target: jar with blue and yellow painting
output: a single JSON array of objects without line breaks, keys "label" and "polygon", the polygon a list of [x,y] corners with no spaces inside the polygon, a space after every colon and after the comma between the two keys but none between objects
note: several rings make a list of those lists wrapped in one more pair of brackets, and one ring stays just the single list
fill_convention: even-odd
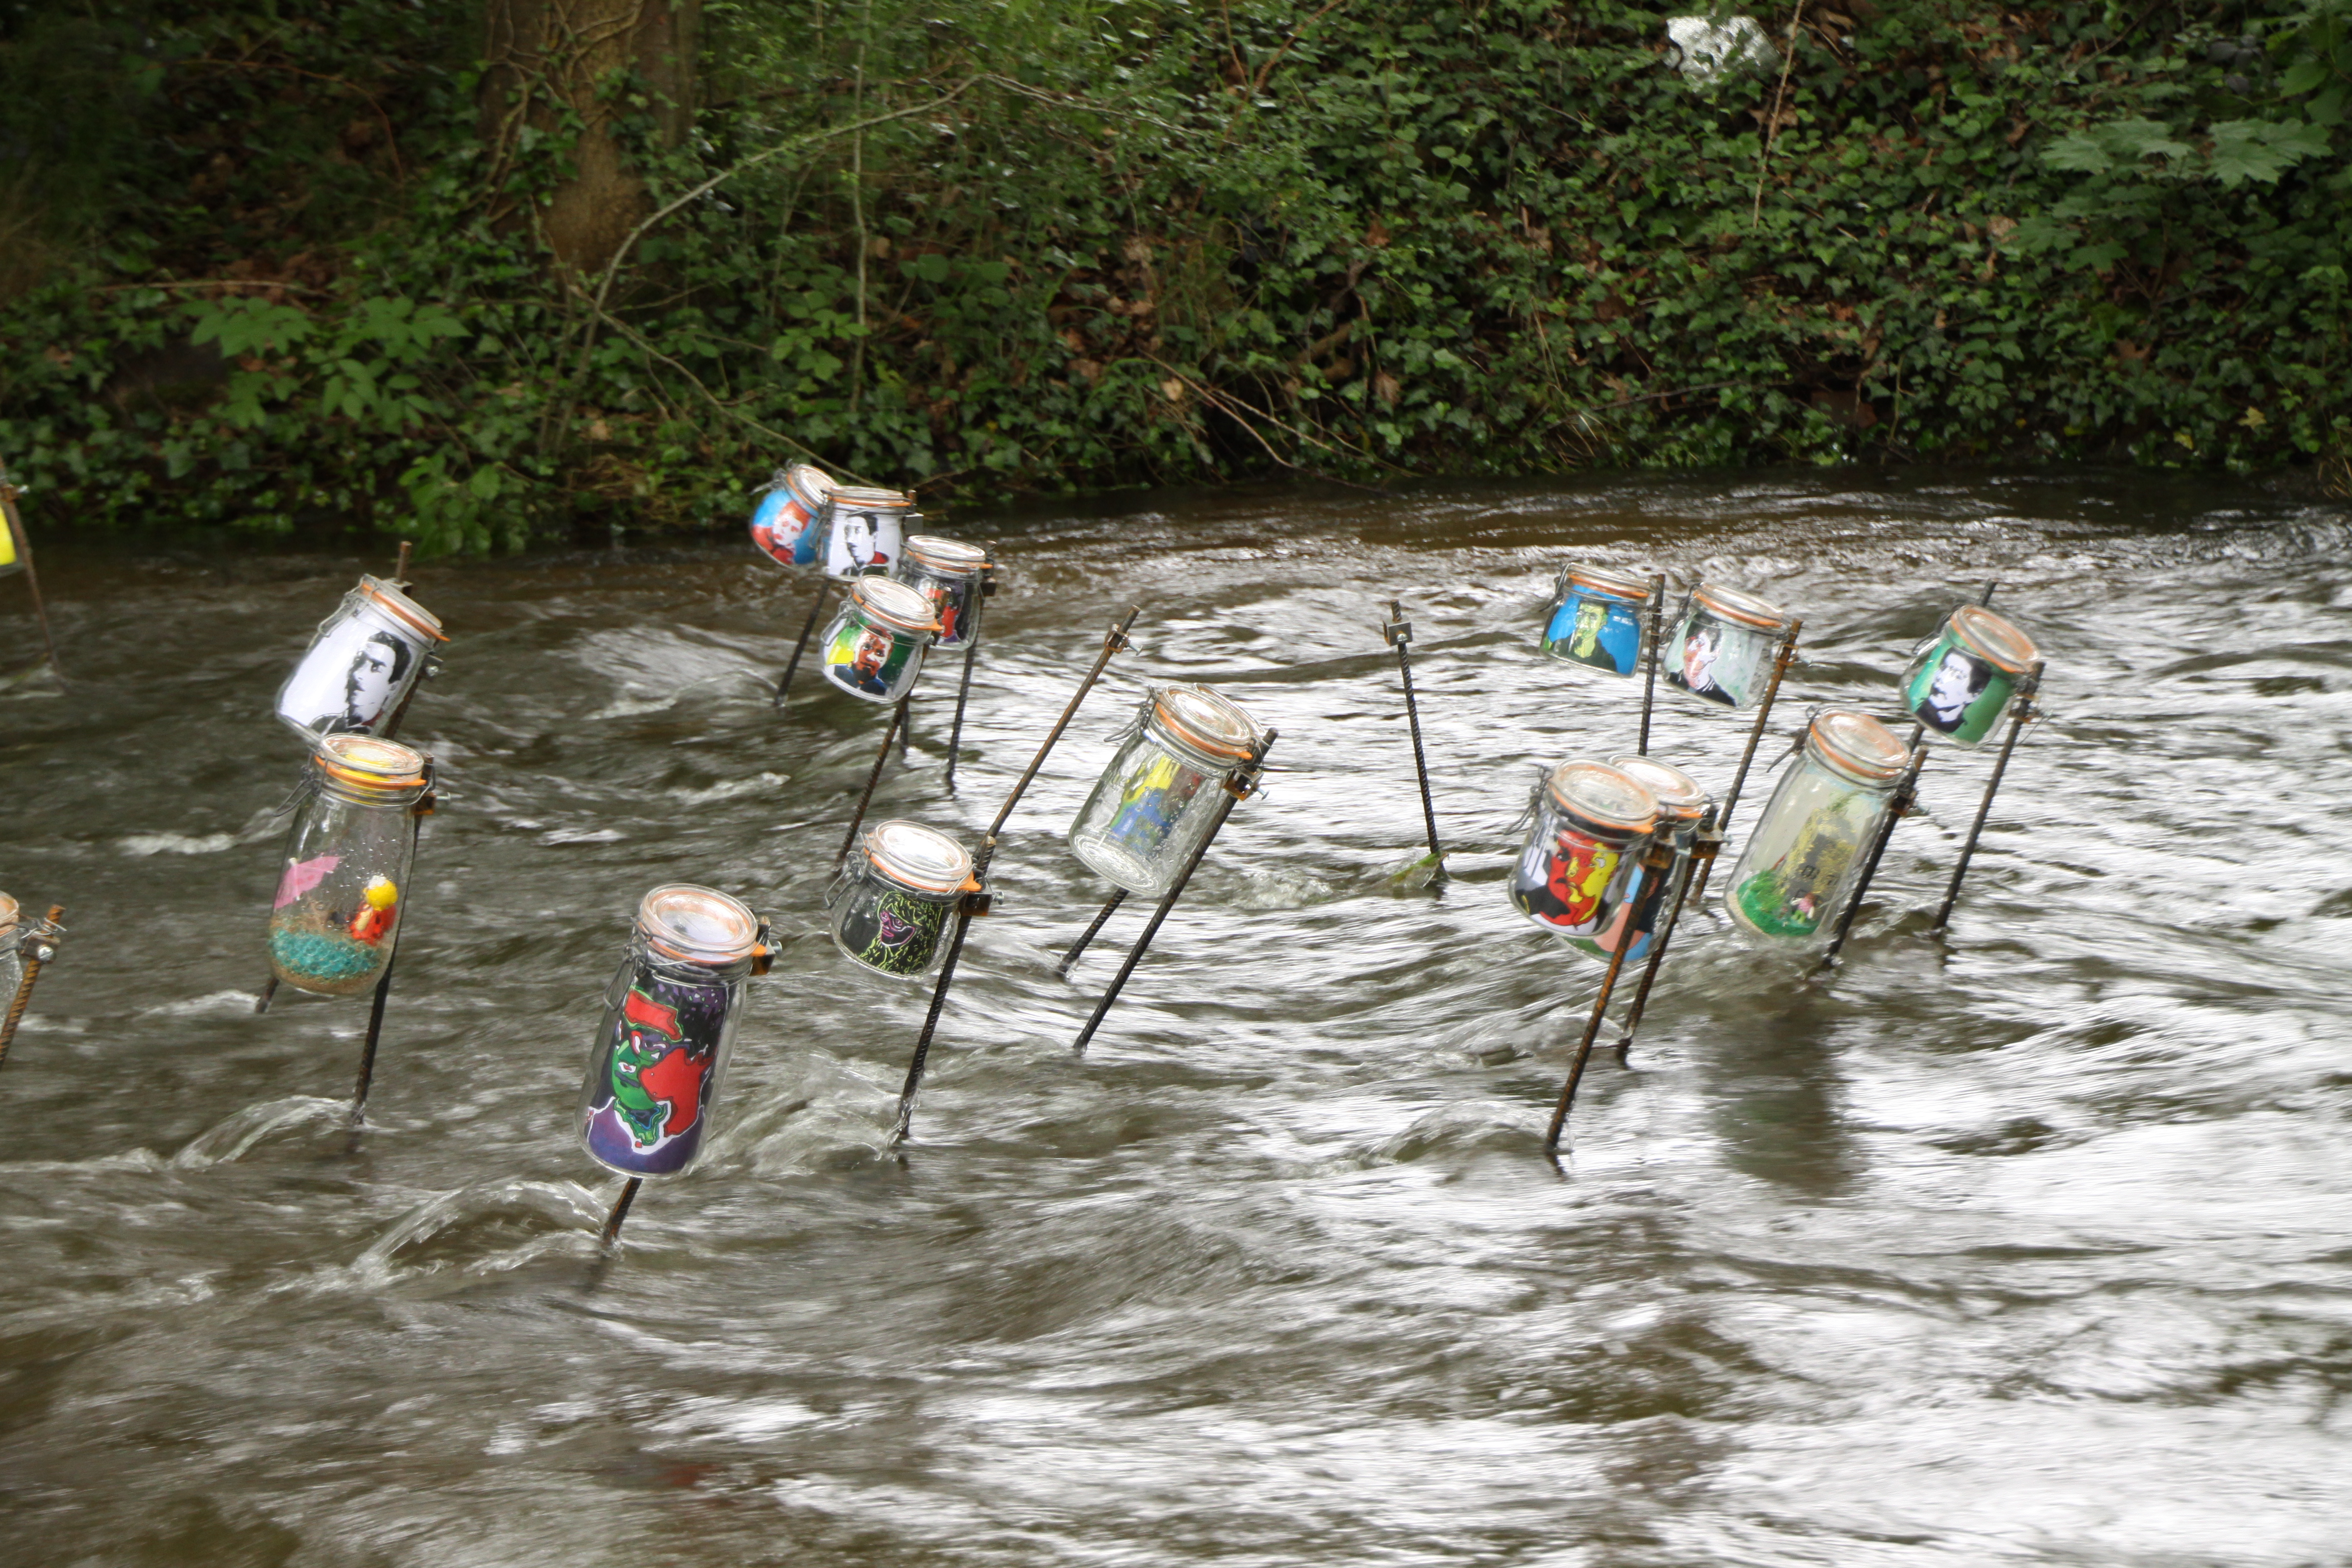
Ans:
[{"label": "jar with blue and yellow painting", "polygon": [[1234,700],[1207,687],[1180,684],[1159,689],[1142,703],[1136,721],[1071,825],[1067,841],[1078,859],[1129,892],[1155,898],[1166,892],[1216,820],[1214,804],[1227,774],[1252,756],[1259,732],[1249,714]]}]

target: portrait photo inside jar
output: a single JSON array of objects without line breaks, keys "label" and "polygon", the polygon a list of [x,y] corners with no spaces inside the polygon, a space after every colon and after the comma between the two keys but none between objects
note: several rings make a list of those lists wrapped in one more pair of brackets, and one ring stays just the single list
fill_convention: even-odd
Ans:
[{"label": "portrait photo inside jar", "polygon": [[693,1157],[699,1143],[729,1001],[725,986],[686,984],[643,974],[625,993],[602,1054],[602,1081],[587,1107],[586,1137],[591,1152],[614,1167],[646,1173],[663,1173],[679,1169]]},{"label": "portrait photo inside jar", "polygon": [[1739,695],[1718,682],[1717,672],[1724,652],[1725,626],[1712,616],[1697,611],[1687,623],[1678,666],[1670,675],[1675,683],[1694,695],[1737,706]]},{"label": "portrait photo inside jar", "polygon": [[1628,607],[1572,590],[1555,612],[1545,634],[1546,645],[1578,662],[1623,674],[1631,674],[1638,663],[1641,632],[1638,619]]},{"label": "portrait photo inside jar", "polygon": [[[1914,681],[1912,713],[1920,723],[1943,734],[1955,734],[1966,729],[1979,732],[1996,720],[2009,683],[2000,681],[2001,690],[1992,692],[1994,667],[1947,639]],[[1990,711],[1976,714],[1970,710],[1981,705]]]},{"label": "portrait photo inside jar", "polygon": [[780,486],[762,498],[750,526],[755,546],[782,564],[809,564],[816,558],[812,513],[788,486]]},{"label": "portrait photo inside jar", "polygon": [[889,631],[850,620],[836,633],[827,651],[827,662],[841,681],[858,689],[878,695],[888,695],[897,678],[903,670],[913,646],[911,639],[895,637]]},{"label": "portrait photo inside jar", "polygon": [[373,733],[388,715],[393,697],[419,655],[411,644],[363,617],[355,616],[339,623],[304,658],[279,707],[284,716],[318,733]]},{"label": "portrait photo inside jar", "polygon": [[1533,840],[1523,852],[1513,888],[1523,910],[1537,920],[1561,928],[1591,929],[1601,917],[1602,901],[1622,859],[1622,851],[1565,826],[1548,837]]},{"label": "portrait photo inside jar", "polygon": [[895,518],[880,521],[875,513],[843,510],[833,526],[828,550],[827,571],[833,576],[856,576],[887,567],[898,545],[898,527]]}]

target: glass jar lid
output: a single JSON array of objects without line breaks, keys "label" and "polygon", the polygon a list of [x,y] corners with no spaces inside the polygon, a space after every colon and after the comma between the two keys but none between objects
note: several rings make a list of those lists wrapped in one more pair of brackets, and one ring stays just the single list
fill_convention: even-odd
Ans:
[{"label": "glass jar lid", "polygon": [[316,744],[312,762],[324,777],[357,790],[389,793],[417,789],[425,784],[426,759],[422,752],[394,742],[356,733],[339,733],[323,736]]},{"label": "glass jar lid", "polygon": [[16,927],[20,918],[20,909],[16,900],[4,892],[0,892],[0,936],[5,936]]},{"label": "glass jar lid", "polygon": [[913,499],[909,494],[879,488],[834,486],[830,493],[837,507],[855,511],[903,510],[912,508]]},{"label": "glass jar lid", "polygon": [[1570,587],[1602,596],[1636,604],[1646,602],[1651,590],[1651,581],[1643,575],[1612,568],[1572,565],[1564,568],[1565,581]]},{"label": "glass jar lid", "polygon": [[1847,710],[1828,710],[1815,717],[1809,729],[1808,749],[1832,769],[1860,782],[1874,784],[1890,782],[1900,775],[1908,760],[1908,752],[1901,741],[1881,722],[1866,715]]},{"label": "glass jar lid", "polygon": [[1253,754],[1256,739],[1255,726],[1244,708],[1223,694],[1205,686],[1181,684],[1163,688],[1153,695],[1153,719],[1171,737],[1208,756],[1234,760],[1245,760]]},{"label": "glass jar lid", "polygon": [[757,944],[760,921],[746,904],[725,893],[691,884],[667,884],[650,890],[641,900],[636,919],[637,928],[650,948],[665,956],[709,967],[727,967],[751,958]]},{"label": "glass jar lid", "polygon": [[1628,775],[1652,794],[1664,815],[1680,822],[1696,821],[1713,803],[1712,797],[1683,771],[1643,754],[1612,756],[1609,765]]},{"label": "glass jar lid", "polygon": [[946,896],[962,890],[971,881],[973,867],[971,857],[951,836],[912,821],[896,818],[877,825],[865,835],[865,853],[876,873],[914,892]]},{"label": "glass jar lid", "polygon": [[1696,602],[1725,620],[1769,630],[1780,630],[1787,625],[1788,616],[1779,607],[1758,596],[1739,590],[1703,582],[1693,593]]},{"label": "glass jar lid", "polygon": [[890,579],[867,575],[854,581],[849,596],[856,607],[872,620],[895,628],[913,632],[939,633],[942,627],[929,598],[910,585]]},{"label": "glass jar lid", "polygon": [[1599,827],[1638,835],[1654,831],[1660,813],[1660,803],[1640,781],[1616,766],[1579,760],[1559,764],[1547,777],[1547,790],[1556,805]]},{"label": "glass jar lid", "polygon": [[968,575],[978,572],[990,562],[987,549],[961,541],[933,535],[910,535],[905,541],[906,554],[912,563],[938,574],[950,575]]},{"label": "glass jar lid", "polygon": [[782,476],[783,484],[812,508],[835,490],[834,480],[822,470],[810,464],[797,464],[784,470]]},{"label": "glass jar lid", "polygon": [[2025,674],[2039,657],[2038,649],[2031,638],[2009,622],[1982,606],[1969,605],[1955,610],[1948,621],[1954,637],[1964,647],[2012,676]]},{"label": "glass jar lid", "polygon": [[356,590],[401,622],[435,642],[450,640],[441,629],[442,623],[392,582],[364,574]]}]

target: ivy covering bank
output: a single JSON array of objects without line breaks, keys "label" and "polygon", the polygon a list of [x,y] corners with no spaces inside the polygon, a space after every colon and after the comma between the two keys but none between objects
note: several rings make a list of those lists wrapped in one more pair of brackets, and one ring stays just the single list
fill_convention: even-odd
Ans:
[{"label": "ivy covering bank", "polygon": [[[966,495],[1305,472],[1353,479],[1651,465],[2028,457],[2345,470],[2352,427],[2346,105],[2352,3],[2000,6],[1948,0],[1822,0],[1754,15],[1758,47],[1705,81],[1678,68],[1664,14],[1609,2],[952,0],[704,5],[691,131],[642,73],[605,72],[587,110],[524,71],[483,72],[483,10],[446,0],[352,0],[322,5],[1,4],[0,455],[47,527],[222,525],[280,533],[361,521],[446,552],[518,544],[534,534],[736,522],[772,468],[811,455],[838,473]],[[613,254],[560,257],[545,219],[602,130],[607,114],[645,217]]]}]

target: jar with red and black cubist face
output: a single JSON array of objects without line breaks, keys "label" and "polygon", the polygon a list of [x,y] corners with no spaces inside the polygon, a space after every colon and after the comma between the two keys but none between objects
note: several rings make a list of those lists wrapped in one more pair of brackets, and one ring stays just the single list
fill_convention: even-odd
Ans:
[{"label": "jar with red and black cubist face", "polygon": [[991,563],[988,551],[982,547],[934,535],[913,535],[905,540],[905,552],[892,575],[929,598],[941,627],[934,646],[943,648],[961,647],[977,636],[984,577]]},{"label": "jar with red and black cubist face", "polygon": [[1658,825],[1661,806],[1646,787],[1621,769],[1595,761],[1570,761],[1551,769],[1536,793],[1530,826],[1508,884],[1508,895],[1514,906],[1537,927],[1564,938],[1591,938],[1612,929],[1638,884],[1639,861]]}]

